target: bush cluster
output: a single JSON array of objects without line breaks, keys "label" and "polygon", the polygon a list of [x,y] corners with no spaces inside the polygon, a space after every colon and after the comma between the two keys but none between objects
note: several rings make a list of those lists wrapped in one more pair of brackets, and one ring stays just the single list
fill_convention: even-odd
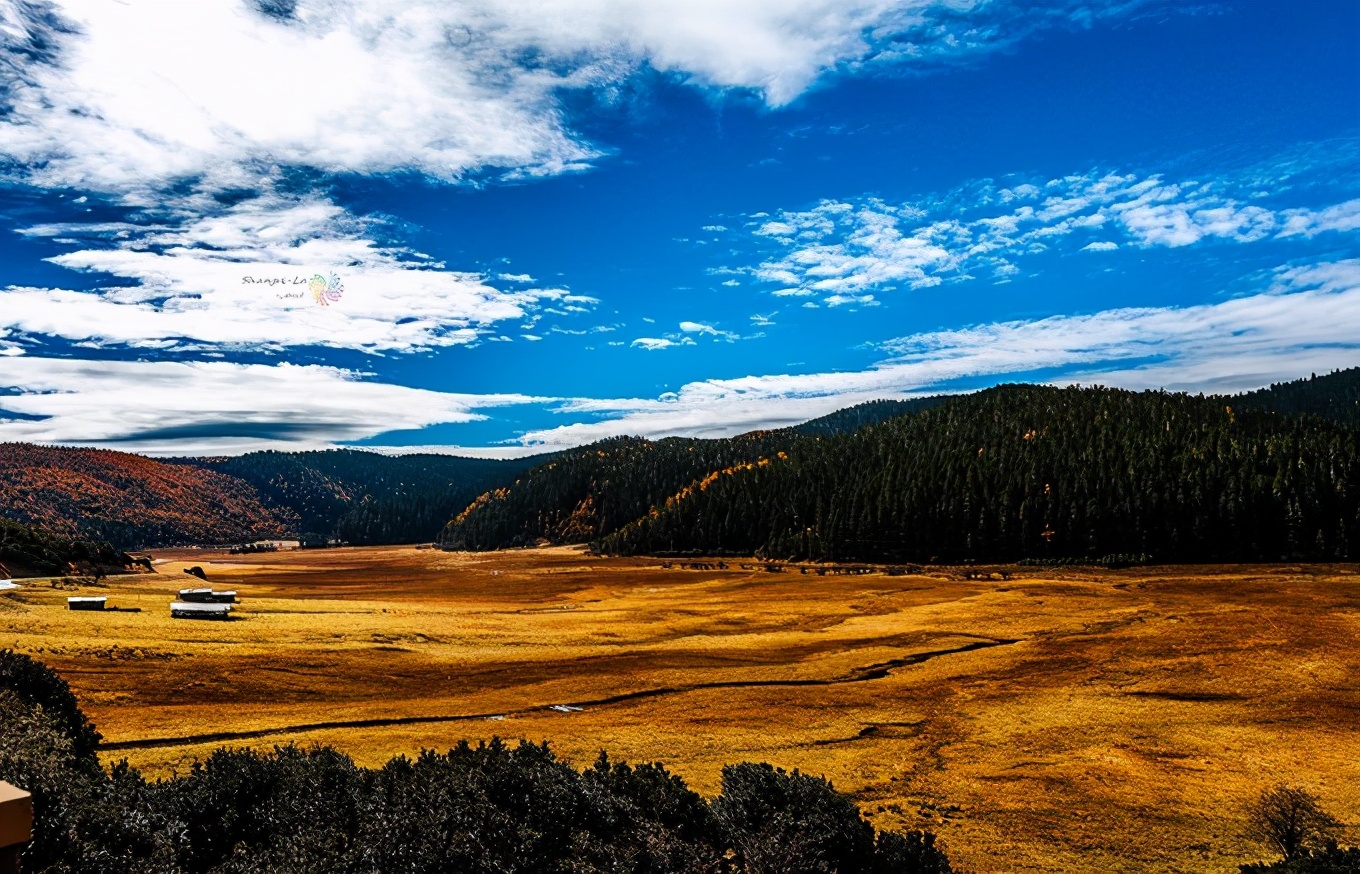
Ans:
[{"label": "bush cluster", "polygon": [[33,791],[36,811],[35,837],[23,855],[24,872],[56,874],[361,874],[507,874],[513,872],[680,874],[949,874],[950,865],[930,834],[876,832],[850,800],[821,778],[747,762],[723,768],[721,796],[708,802],[659,764],[630,766],[601,755],[593,766],[579,772],[543,744],[463,743],[443,755],[429,750],[412,759],[400,755],[378,769],[364,769],[334,748],[283,746],[266,753],[222,748],[175,779],[150,782],[124,763],[105,771],[94,754],[99,739],[66,685],[53,671],[23,655],[0,650],[0,778]]}]

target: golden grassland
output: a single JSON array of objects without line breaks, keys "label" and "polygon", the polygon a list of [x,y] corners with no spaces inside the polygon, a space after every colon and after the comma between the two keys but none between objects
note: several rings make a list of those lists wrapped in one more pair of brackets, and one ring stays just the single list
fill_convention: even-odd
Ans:
[{"label": "golden grassland", "polygon": [[[33,655],[60,670],[107,739],[106,761],[125,757],[150,775],[171,774],[222,745],[332,744],[369,766],[398,754],[494,736],[546,740],[580,767],[604,748],[615,758],[664,762],[700,792],[714,794],[723,764],[751,759],[823,775],[855,796],[879,828],[929,828],[940,834],[952,858],[975,871],[1228,871],[1263,852],[1240,837],[1244,804],[1265,786],[1282,780],[1307,787],[1360,838],[1360,574],[1354,566],[1226,566],[1096,570],[1012,569],[1012,579],[968,580],[960,569],[933,569],[919,576],[822,576],[760,571],[664,569],[656,559],[600,559],[569,548],[466,555],[394,546],[232,556],[201,551],[161,552],[156,574],[112,578],[104,588],[62,592],[39,583],[0,596],[0,645]],[[237,588],[244,600],[230,623],[170,620],[167,605],[196,563],[216,588]],[[64,609],[69,594],[108,594],[111,604],[142,612],[82,613]]]}]

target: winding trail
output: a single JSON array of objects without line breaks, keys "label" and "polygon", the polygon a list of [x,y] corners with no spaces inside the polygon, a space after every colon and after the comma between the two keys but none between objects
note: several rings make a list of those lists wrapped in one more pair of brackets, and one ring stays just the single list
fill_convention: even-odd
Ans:
[{"label": "winding trail", "polygon": [[[584,701],[568,702],[566,706],[583,709],[603,707],[632,701],[713,689],[829,686],[885,679],[894,669],[920,664],[936,658],[1018,643],[1020,639],[984,639],[953,648],[917,653],[901,658],[857,668],[841,676],[823,679],[739,680],[709,682],[653,688]],[[559,704],[533,706],[517,710],[473,714],[416,716],[316,722],[263,729],[141,739],[101,743],[99,749],[103,751],[160,748],[255,739],[325,730],[338,730],[471,721],[524,716],[552,712]]]}]

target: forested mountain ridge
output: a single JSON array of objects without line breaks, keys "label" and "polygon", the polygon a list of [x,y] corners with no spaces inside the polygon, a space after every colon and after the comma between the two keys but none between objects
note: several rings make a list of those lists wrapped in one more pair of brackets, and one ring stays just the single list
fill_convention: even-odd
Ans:
[{"label": "forested mountain ridge", "polygon": [[240,542],[283,535],[297,520],[283,508],[267,508],[250,485],[234,477],[194,467],[172,464],[138,455],[107,450],[50,447],[10,443],[0,445],[0,516],[33,527],[48,536],[97,540],[128,548],[155,545]]},{"label": "forested mountain ridge", "polygon": [[[948,440],[968,430],[940,410],[959,408],[961,417],[997,395],[1029,397],[1039,408],[1053,407],[1065,429],[1061,452],[1051,455],[1052,480],[1061,484],[1077,470],[1084,477],[1103,477],[1116,491],[1081,489],[1059,494],[1064,502],[1081,492],[1082,508],[1066,508],[1068,516],[1129,520],[1129,513],[1148,514],[1151,498],[1134,500],[1117,492],[1137,485],[1132,479],[1090,467],[1098,450],[1097,466],[1113,462],[1109,448],[1119,446],[1129,462],[1171,477],[1171,461],[1176,460],[1176,491],[1201,489],[1220,458],[1257,470],[1232,453],[1302,442],[1299,461],[1307,465],[1322,448],[1310,441],[1340,440],[1340,455],[1350,464],[1355,433],[1325,422],[1263,412],[1272,409],[1329,412],[1345,423],[1348,395],[1360,381],[1360,369],[1272,387],[1245,395],[1199,397],[1161,392],[1113,392],[1103,389],[1062,390],[1037,386],[1007,386],[975,394],[865,403],[797,427],[726,440],[652,442],[638,438],[618,438],[565,453],[556,463],[529,470],[508,487],[482,496],[447,525],[440,544],[457,549],[491,549],[535,543],[595,543],[607,550],[632,552],[699,551],[764,551],[774,554],[853,558],[1005,555],[1011,557],[1071,557],[1127,552],[1182,558],[1197,550],[1216,555],[1320,554],[1336,552],[1330,544],[1348,544],[1349,533],[1311,529],[1312,546],[1281,549],[1277,541],[1262,535],[1256,545],[1221,541],[1195,532],[1211,521],[1201,518],[1154,550],[1152,530],[1143,522],[1140,536],[1114,537],[1102,532],[1108,521],[1086,528],[1083,541],[1075,533],[1081,522],[1039,526],[1036,533],[1011,521],[992,520],[1008,531],[999,541],[976,528],[982,517],[967,523],[952,510],[936,509],[961,531],[971,526],[972,537],[928,549],[910,538],[886,537],[877,523],[856,514],[869,494],[857,488],[844,492],[848,505],[835,500],[835,519],[854,518],[865,530],[857,536],[841,526],[832,540],[817,547],[815,538],[830,519],[806,508],[797,512],[819,524],[801,524],[796,549],[787,542],[789,527],[767,520],[763,536],[755,537],[758,525],[735,537],[736,530],[769,507],[799,507],[786,483],[775,494],[749,485],[779,479],[792,471],[809,483],[822,464],[840,491],[878,467],[886,453],[898,453],[888,439],[917,418],[928,417],[917,439],[923,459],[939,461],[953,451]],[[1098,394],[1121,425],[1088,435],[1095,449],[1076,442],[1087,426],[1067,419]],[[967,493],[924,460],[912,481],[955,494]],[[1174,438],[1188,443],[1195,428],[1226,438],[1225,446],[1199,445],[1200,458],[1177,452]],[[1292,502],[1299,514],[1333,512],[1303,493],[1284,500],[1249,490],[1251,501]],[[972,503],[985,502],[995,508],[992,491],[998,487],[973,471],[965,476]],[[1044,417],[1023,403],[991,414],[1038,422]],[[612,493],[628,492],[632,497],[600,511],[600,493],[606,484]],[[829,454],[849,439],[856,457],[833,461]],[[1235,479],[1212,486],[1237,489],[1238,500],[1249,499]],[[1158,441],[1137,432],[1159,425],[1164,429]],[[1350,483],[1332,482],[1335,494],[1352,494]],[[1226,518],[1237,519],[1243,508],[1225,509]],[[902,540],[909,548],[890,548],[887,539]],[[896,519],[896,523],[920,526],[923,520]],[[1354,518],[1343,523],[1347,532],[1360,525]],[[931,430],[942,422],[951,422],[939,435]],[[667,451],[665,444],[684,449],[682,455]],[[1022,507],[1032,522],[1032,502]],[[763,458],[770,463],[748,469]],[[850,549],[853,539],[866,542]],[[1157,453],[1145,454],[1155,442]]]},{"label": "forested mountain ridge", "polygon": [[1278,560],[1282,558],[1346,559],[1360,557],[1360,430],[1316,418],[1236,410],[1222,398],[1106,389],[1001,386],[842,436],[804,442],[781,459],[714,477],[597,543],[602,552],[632,554],[668,550],[735,551],[787,558],[920,561],[1150,554],[1160,560]]},{"label": "forested mountain ridge", "polygon": [[517,473],[543,462],[544,456],[504,461],[431,454],[391,456],[360,450],[336,449],[305,452],[260,451],[235,457],[175,459],[178,463],[204,468],[237,477],[253,486],[267,504],[297,515],[296,531],[336,537],[353,544],[428,542],[436,537],[449,518],[486,490],[509,483]]}]

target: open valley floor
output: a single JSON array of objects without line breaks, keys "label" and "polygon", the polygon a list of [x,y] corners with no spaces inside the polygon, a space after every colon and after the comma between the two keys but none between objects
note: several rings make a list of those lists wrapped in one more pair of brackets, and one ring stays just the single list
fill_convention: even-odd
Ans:
[{"label": "open valley floor", "polygon": [[[1307,787],[1360,839],[1360,580],[1352,565],[1007,569],[928,568],[918,575],[821,575],[731,561],[727,568],[665,567],[659,559],[605,559],[567,548],[468,554],[401,546],[231,555],[204,550],[158,551],[155,573],[124,576],[72,590],[32,580],[0,595],[0,646],[33,655],[61,672],[105,737],[105,762],[126,758],[150,776],[167,775],[225,745],[332,744],[362,764],[492,736],[548,741],[579,768],[605,749],[614,758],[663,762],[699,792],[714,794],[723,764],[758,760],[826,776],[856,798],[877,827],[935,830],[955,862],[973,871],[1227,871],[1266,852],[1241,837],[1245,804],[1268,785],[1285,782]],[[242,602],[229,622],[174,620],[167,607],[178,589],[197,583],[182,570],[196,564],[214,587],[237,590]],[[106,595],[119,612],[68,611],[71,595]]]}]

